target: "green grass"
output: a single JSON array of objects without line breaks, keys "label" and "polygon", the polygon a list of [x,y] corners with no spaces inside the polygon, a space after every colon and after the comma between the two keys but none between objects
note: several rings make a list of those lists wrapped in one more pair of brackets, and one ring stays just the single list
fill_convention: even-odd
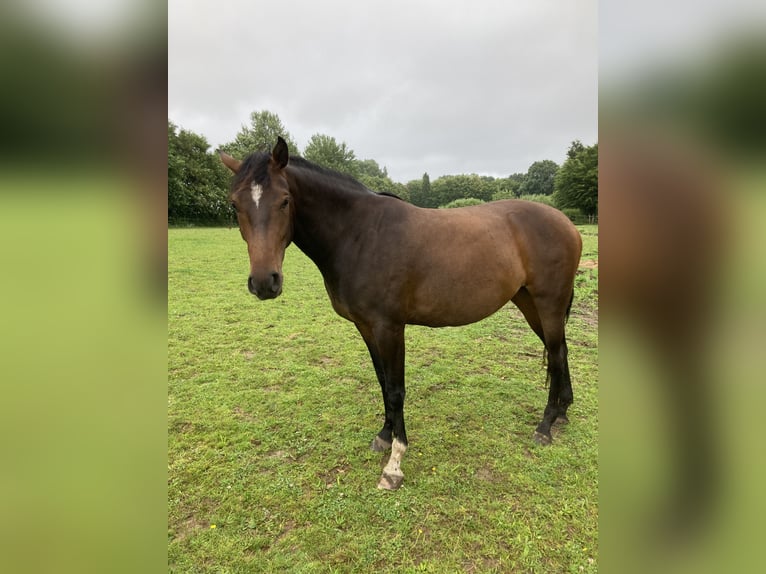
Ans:
[{"label": "green grass", "polygon": [[[554,431],[554,445],[540,448],[530,440],[547,399],[541,344],[512,305],[482,322],[462,328],[431,329],[407,327],[407,399],[405,410],[410,446],[403,461],[404,486],[394,493],[375,489],[386,455],[370,452],[369,443],[382,424],[383,407],[378,384],[364,344],[353,325],[333,313],[318,270],[295,246],[287,249],[284,294],[274,301],[259,302],[246,291],[247,251],[236,229],[170,229],[169,234],[168,560],[170,572],[596,572],[598,563],[597,380],[597,268],[580,271],[568,333],[575,402],[570,409],[571,424]],[[597,227],[581,226],[589,259],[597,259]]]}]

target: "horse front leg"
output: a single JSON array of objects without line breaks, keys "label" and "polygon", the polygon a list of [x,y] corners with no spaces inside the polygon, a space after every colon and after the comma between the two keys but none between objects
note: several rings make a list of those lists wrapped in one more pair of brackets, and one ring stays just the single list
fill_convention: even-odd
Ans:
[{"label": "horse front leg", "polygon": [[381,390],[384,404],[385,414],[384,423],[382,428],[378,434],[374,437],[370,447],[374,452],[385,452],[391,448],[393,437],[393,425],[388,407],[385,382],[385,376],[382,362],[372,336],[372,331],[357,323],[357,327],[365,342],[372,361]]},{"label": "horse front leg", "polygon": [[404,325],[382,325],[367,328],[359,325],[359,329],[366,341],[381,384],[386,414],[386,419],[383,428],[373,441],[373,450],[385,450],[390,444],[391,454],[378,483],[379,489],[396,490],[401,486],[404,476],[400,466],[408,444],[406,434],[403,409],[405,396],[404,365],[405,358],[404,339]]}]

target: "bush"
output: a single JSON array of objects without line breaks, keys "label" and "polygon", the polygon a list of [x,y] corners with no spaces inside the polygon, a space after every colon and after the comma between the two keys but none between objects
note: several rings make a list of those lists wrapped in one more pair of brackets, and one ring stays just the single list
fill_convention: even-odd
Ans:
[{"label": "bush", "polygon": [[585,224],[589,223],[588,217],[584,215],[581,209],[577,208],[564,208],[560,210],[575,224]]},{"label": "bush", "polygon": [[519,199],[541,203],[550,206],[555,207],[552,196],[544,194],[529,194],[525,195],[520,195]]},{"label": "bush", "polygon": [[479,205],[485,203],[485,202],[479,199],[470,197],[472,198],[462,198],[456,199],[440,207],[441,208],[453,208],[470,206]]},{"label": "bush", "polygon": [[515,199],[516,197],[513,189],[503,189],[492,194],[492,201],[496,201],[510,199]]}]

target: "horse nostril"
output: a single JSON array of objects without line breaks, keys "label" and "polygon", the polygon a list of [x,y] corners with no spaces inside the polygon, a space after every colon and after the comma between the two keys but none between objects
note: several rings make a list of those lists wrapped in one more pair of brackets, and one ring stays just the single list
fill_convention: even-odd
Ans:
[{"label": "horse nostril", "polygon": [[281,294],[282,284],[282,275],[278,271],[260,276],[249,276],[247,282],[248,289],[251,294],[256,295],[260,300],[273,298]]}]

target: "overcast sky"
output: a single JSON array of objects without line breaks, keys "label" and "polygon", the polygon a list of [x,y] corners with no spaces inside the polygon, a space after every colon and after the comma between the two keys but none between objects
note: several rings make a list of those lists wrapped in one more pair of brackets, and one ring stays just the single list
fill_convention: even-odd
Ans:
[{"label": "overcast sky", "polygon": [[169,73],[168,116],[174,123],[205,136],[213,147],[232,140],[252,111],[267,110],[276,113],[302,150],[313,133],[327,134],[347,144],[360,159],[375,159],[395,181],[406,182],[428,172],[432,179],[444,174],[475,173],[502,176],[525,171],[533,161],[549,159],[562,163],[570,143],[577,138],[587,145],[597,142],[598,37],[596,0],[476,0],[406,1],[402,0],[334,1],[293,0],[169,0]]}]

